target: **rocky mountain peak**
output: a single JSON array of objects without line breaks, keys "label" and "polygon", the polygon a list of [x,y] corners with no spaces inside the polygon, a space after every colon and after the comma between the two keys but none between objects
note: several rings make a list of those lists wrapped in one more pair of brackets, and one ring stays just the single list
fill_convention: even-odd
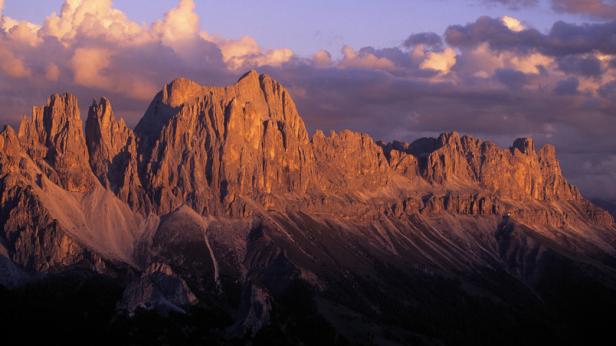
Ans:
[{"label": "rocky mountain peak", "polygon": [[114,112],[110,101],[106,98],[101,98],[99,102],[94,101],[89,109],[86,127],[87,148],[89,153],[91,170],[103,186],[114,192],[119,199],[127,203],[130,207],[143,213],[148,211],[148,199],[141,183],[138,166],[137,138],[133,131],[127,126],[123,118],[117,118]]},{"label": "rocky mountain peak", "polygon": [[55,142],[58,139],[68,139],[62,135],[72,136],[78,141],[80,136],[79,129],[81,126],[80,112],[78,106],[77,97],[67,93],[62,95],[56,94],[50,96],[43,107],[33,107],[31,117],[24,117],[20,123],[19,130],[19,136],[24,139],[35,140],[45,145],[47,141]]},{"label": "rocky mountain peak", "polygon": [[93,187],[94,180],[89,169],[87,149],[77,98],[73,95],[67,93],[62,95],[56,94],[49,97],[45,105],[41,107],[33,107],[32,117],[24,117],[20,123],[18,134],[20,141],[34,161],[42,164],[45,169],[50,171],[50,177],[57,183],[70,191],[85,191]]},{"label": "rocky mountain peak", "polygon": [[86,136],[88,140],[88,148],[92,151],[96,145],[104,145],[105,150],[116,153],[122,149],[127,143],[129,137],[134,140],[132,130],[129,129],[122,118],[116,119],[111,103],[108,99],[103,97],[98,103],[94,100],[88,111],[88,116],[86,122]]},{"label": "rocky mountain peak", "polygon": [[[238,83],[244,83],[248,84],[257,82],[258,83],[262,75],[257,72],[257,71],[253,69],[247,72],[238,79]],[[265,75],[264,75],[262,76],[267,76]]]},{"label": "rocky mountain peak", "polygon": [[194,81],[182,77],[174,80],[163,88],[162,93],[162,102],[172,107],[177,107],[181,105],[195,100],[197,97],[202,95],[207,92],[207,88]]},{"label": "rocky mountain peak", "polygon": [[0,150],[8,155],[12,155],[13,156],[21,151],[21,145],[18,136],[17,132],[10,126],[6,125],[0,133]]},{"label": "rocky mountain peak", "polygon": [[151,198],[164,210],[172,210],[190,198],[198,211],[234,208],[241,204],[240,195],[258,199],[268,194],[306,191],[314,169],[312,149],[306,129],[293,101],[285,88],[267,76],[252,71],[239,79],[237,83],[227,87],[206,87],[185,79],[178,79],[169,84],[157,95],[135,131],[139,139],[139,155],[145,159],[139,163],[143,183],[150,185],[155,193]]},{"label": "rocky mountain peak", "polygon": [[459,133],[457,131],[453,131],[451,132],[443,133],[438,137],[438,141],[441,147],[446,146],[450,146],[454,147],[460,145],[461,141],[461,137]]},{"label": "rocky mountain peak", "polygon": [[556,199],[575,200],[582,198],[579,192],[571,185],[566,182],[557,160],[554,145],[545,145],[537,153],[532,138],[521,138],[515,140],[510,150],[502,149],[491,142],[468,136],[461,136],[456,132],[442,133],[438,138],[423,138],[409,144],[397,141],[382,145],[393,168],[407,176],[414,177],[415,173],[432,185],[439,186],[448,186],[453,189],[461,188],[486,189],[508,198],[520,200],[529,198],[541,200],[552,200]]},{"label": "rocky mountain peak", "polygon": [[512,148],[517,149],[522,153],[525,154],[534,154],[535,152],[535,147],[534,142],[532,138],[519,138],[514,141]]},{"label": "rocky mountain peak", "polygon": [[[108,305],[134,310],[162,307],[180,312],[200,311],[183,309],[192,304],[227,313],[237,321],[212,335],[229,335],[235,332],[246,341],[246,330],[256,331],[271,322],[287,319],[272,308],[285,307],[286,297],[298,297],[309,304],[314,294],[328,293],[319,303],[329,315],[335,305],[345,309],[331,320],[363,320],[357,342],[366,341],[365,326],[377,326],[378,321],[403,321],[413,333],[396,336],[396,342],[415,341],[416,319],[407,320],[408,310],[452,312],[449,301],[477,301],[486,316],[471,328],[487,331],[496,311],[510,311],[509,305],[487,305],[489,301],[500,302],[522,293],[513,310],[536,301],[540,308],[531,314],[497,321],[499,326],[525,320],[529,316],[548,313],[545,302],[563,289],[559,281],[546,286],[542,276],[595,269],[587,276],[572,276],[563,283],[606,277],[613,289],[616,230],[611,216],[584,199],[563,176],[553,146],[547,145],[536,151],[532,139],[518,139],[508,149],[478,138],[452,132],[411,142],[376,143],[368,134],[346,130],[326,134],[317,130],[311,139],[289,92],[271,77],[251,71],[228,87],[207,87],[183,78],[172,81],[157,94],[134,133],[115,112],[109,99],[95,100],[89,108],[84,134],[75,96],[54,95],[21,122],[18,132],[7,126],[0,134],[0,274],[8,263],[38,276],[70,269],[91,270],[114,279],[114,285],[126,283],[122,301]],[[554,287],[552,292],[533,291],[533,285]],[[558,299],[569,306],[573,295],[566,294]],[[459,310],[454,320],[478,310]],[[429,335],[440,325],[427,321]],[[614,297],[613,291],[599,291],[603,296]],[[454,332],[467,339],[466,330]]]}]

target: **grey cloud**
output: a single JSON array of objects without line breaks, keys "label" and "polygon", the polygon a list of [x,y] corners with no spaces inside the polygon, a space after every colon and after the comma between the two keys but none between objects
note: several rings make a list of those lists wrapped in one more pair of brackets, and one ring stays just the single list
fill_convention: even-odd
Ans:
[{"label": "grey cloud", "polygon": [[488,4],[501,4],[513,9],[519,9],[525,7],[530,7],[538,5],[539,1],[537,0],[483,0],[483,3]]},{"label": "grey cloud", "polygon": [[449,26],[445,33],[445,40],[449,45],[459,47],[469,47],[476,46],[482,43],[489,43],[493,49],[502,50],[514,49],[519,50],[527,50],[539,46],[543,41],[543,35],[535,29],[529,29],[518,32],[512,31],[504,25],[500,19],[482,16],[473,23],[465,25],[457,25]]},{"label": "grey cloud", "polygon": [[616,54],[616,21],[606,23],[572,24],[560,21],[555,23],[546,35],[532,28],[516,32],[509,30],[499,19],[487,17],[481,17],[474,22],[466,25],[455,25],[448,28],[445,33],[446,42],[452,46],[461,47],[469,47],[476,46],[482,43],[488,43],[494,50],[509,50],[521,52],[527,52],[531,50],[536,50],[548,55],[559,56],[588,53],[596,51],[607,54]]},{"label": "grey cloud", "polygon": [[616,99],[616,81],[612,81],[608,83],[607,83],[600,88],[599,91],[600,95],[606,98],[615,99]]},{"label": "grey cloud", "polygon": [[[561,13],[565,13],[583,15],[591,17],[609,19],[616,18],[616,2],[612,0],[550,0],[551,6],[554,11]],[[537,6],[539,4],[539,0],[481,0],[482,3],[489,5],[499,4],[514,9],[518,9]]]},{"label": "grey cloud", "polygon": [[616,3],[612,0],[552,0],[552,7],[555,11],[576,14],[581,14],[599,18],[616,18]]},{"label": "grey cloud", "polygon": [[579,80],[574,77],[570,77],[563,80],[558,83],[554,90],[555,93],[559,95],[574,95],[578,94]]},{"label": "grey cloud", "polygon": [[441,36],[433,32],[425,32],[421,33],[411,34],[405,41],[404,44],[405,47],[411,47],[422,44],[434,49],[440,50],[443,46],[443,41]]},{"label": "grey cloud", "polygon": [[371,47],[363,47],[357,52],[361,55],[371,54],[377,57],[381,58],[385,58],[393,62],[397,66],[405,68],[416,68],[418,64],[414,64],[410,59],[408,53],[403,51],[399,47],[385,48],[378,49]]},{"label": "grey cloud", "polygon": [[568,73],[589,77],[597,77],[601,75],[603,71],[602,65],[600,60],[593,56],[589,56],[583,57],[572,55],[571,55],[560,58],[558,61],[558,66],[561,71]]},{"label": "grey cloud", "polygon": [[495,79],[503,84],[512,88],[517,89],[522,88],[526,84],[528,80],[526,74],[519,71],[508,69],[498,69],[495,73]]}]

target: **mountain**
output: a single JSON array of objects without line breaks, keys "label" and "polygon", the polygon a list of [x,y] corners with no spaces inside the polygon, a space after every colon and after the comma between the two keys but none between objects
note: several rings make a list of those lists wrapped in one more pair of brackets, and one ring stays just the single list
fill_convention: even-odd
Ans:
[{"label": "mountain", "polygon": [[612,216],[616,217],[616,201],[611,200],[599,199],[595,199],[591,201],[596,205],[608,211],[612,214]]},{"label": "mountain", "polygon": [[[74,95],[54,95],[22,121],[17,131],[7,126],[0,134],[0,281],[3,325],[16,330],[35,322],[56,336],[68,325],[103,342],[184,344],[188,343],[375,344],[518,344],[586,342],[610,335],[616,301],[616,227],[612,215],[584,198],[563,176],[553,145],[536,148],[532,138],[519,138],[508,148],[454,132],[409,143],[374,141],[369,135],[350,131],[309,134],[289,92],[273,78],[250,71],[229,87],[207,87],[181,77],[168,84],[156,95],[134,131],[116,117],[110,100],[103,98],[90,105],[84,129]],[[62,317],[37,313],[42,303],[48,313]]]}]

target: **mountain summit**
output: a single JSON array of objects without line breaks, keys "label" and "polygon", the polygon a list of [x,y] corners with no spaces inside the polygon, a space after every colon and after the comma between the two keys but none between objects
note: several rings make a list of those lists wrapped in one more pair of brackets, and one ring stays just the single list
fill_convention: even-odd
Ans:
[{"label": "mountain summit", "polygon": [[[146,308],[191,315],[191,309],[218,309],[228,316],[229,323],[217,327],[226,338],[276,335],[287,344],[306,339],[325,343],[366,342],[398,344],[471,343],[478,344],[582,337],[596,323],[583,312],[616,308],[616,227],[610,214],[585,199],[563,176],[553,145],[536,148],[531,138],[519,138],[508,148],[454,132],[411,142],[376,143],[368,134],[347,131],[309,134],[289,92],[269,76],[250,71],[229,87],[207,87],[183,78],[172,81],[156,95],[134,131],[116,117],[110,99],[95,100],[89,108],[84,132],[75,96],[52,95],[43,107],[34,107],[31,117],[23,119],[17,131],[7,126],[0,134],[0,284],[10,288],[77,269],[120,281],[123,293],[116,303],[120,310],[133,315]],[[316,336],[305,331],[316,325],[324,332]]]}]

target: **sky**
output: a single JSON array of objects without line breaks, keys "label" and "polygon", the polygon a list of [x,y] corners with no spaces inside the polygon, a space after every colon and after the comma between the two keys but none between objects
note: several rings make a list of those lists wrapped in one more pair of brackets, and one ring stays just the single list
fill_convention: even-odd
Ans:
[{"label": "sky", "polygon": [[339,130],[345,128],[369,133],[377,139],[409,141],[451,130],[488,139],[506,147],[519,136],[532,136],[540,144],[556,144],[565,175],[588,196],[616,200],[616,0],[340,0],[254,1],[224,0],[0,0],[0,124],[17,125],[22,115],[29,113],[32,106],[42,104],[51,93],[68,91],[79,96],[83,117],[92,98],[110,97],[116,114],[135,126],[155,93],[167,82],[182,75],[209,86],[230,84],[250,68],[272,75],[289,88],[309,129]]},{"label": "sky", "polygon": [[[238,38],[248,34],[253,37],[265,48],[289,47],[299,54],[311,54],[318,49],[327,49],[338,55],[340,47],[345,44],[357,47],[369,46],[378,47],[389,47],[398,44],[412,32],[443,32],[449,24],[470,22],[482,15],[496,16],[515,15],[523,17],[525,21],[540,29],[547,29],[557,20],[567,19],[571,21],[580,19],[575,16],[554,12],[546,2],[531,8],[517,8],[501,4],[497,0],[486,6],[486,2],[470,0],[447,1],[443,0],[329,0],[297,1],[263,0],[256,1],[244,0],[196,0],[196,12],[201,18],[201,30],[229,38]],[[53,11],[58,11],[65,0],[7,0],[5,7],[6,16],[40,23]],[[174,0],[116,0],[112,3],[136,22],[149,23],[161,17],[174,4]]]}]

